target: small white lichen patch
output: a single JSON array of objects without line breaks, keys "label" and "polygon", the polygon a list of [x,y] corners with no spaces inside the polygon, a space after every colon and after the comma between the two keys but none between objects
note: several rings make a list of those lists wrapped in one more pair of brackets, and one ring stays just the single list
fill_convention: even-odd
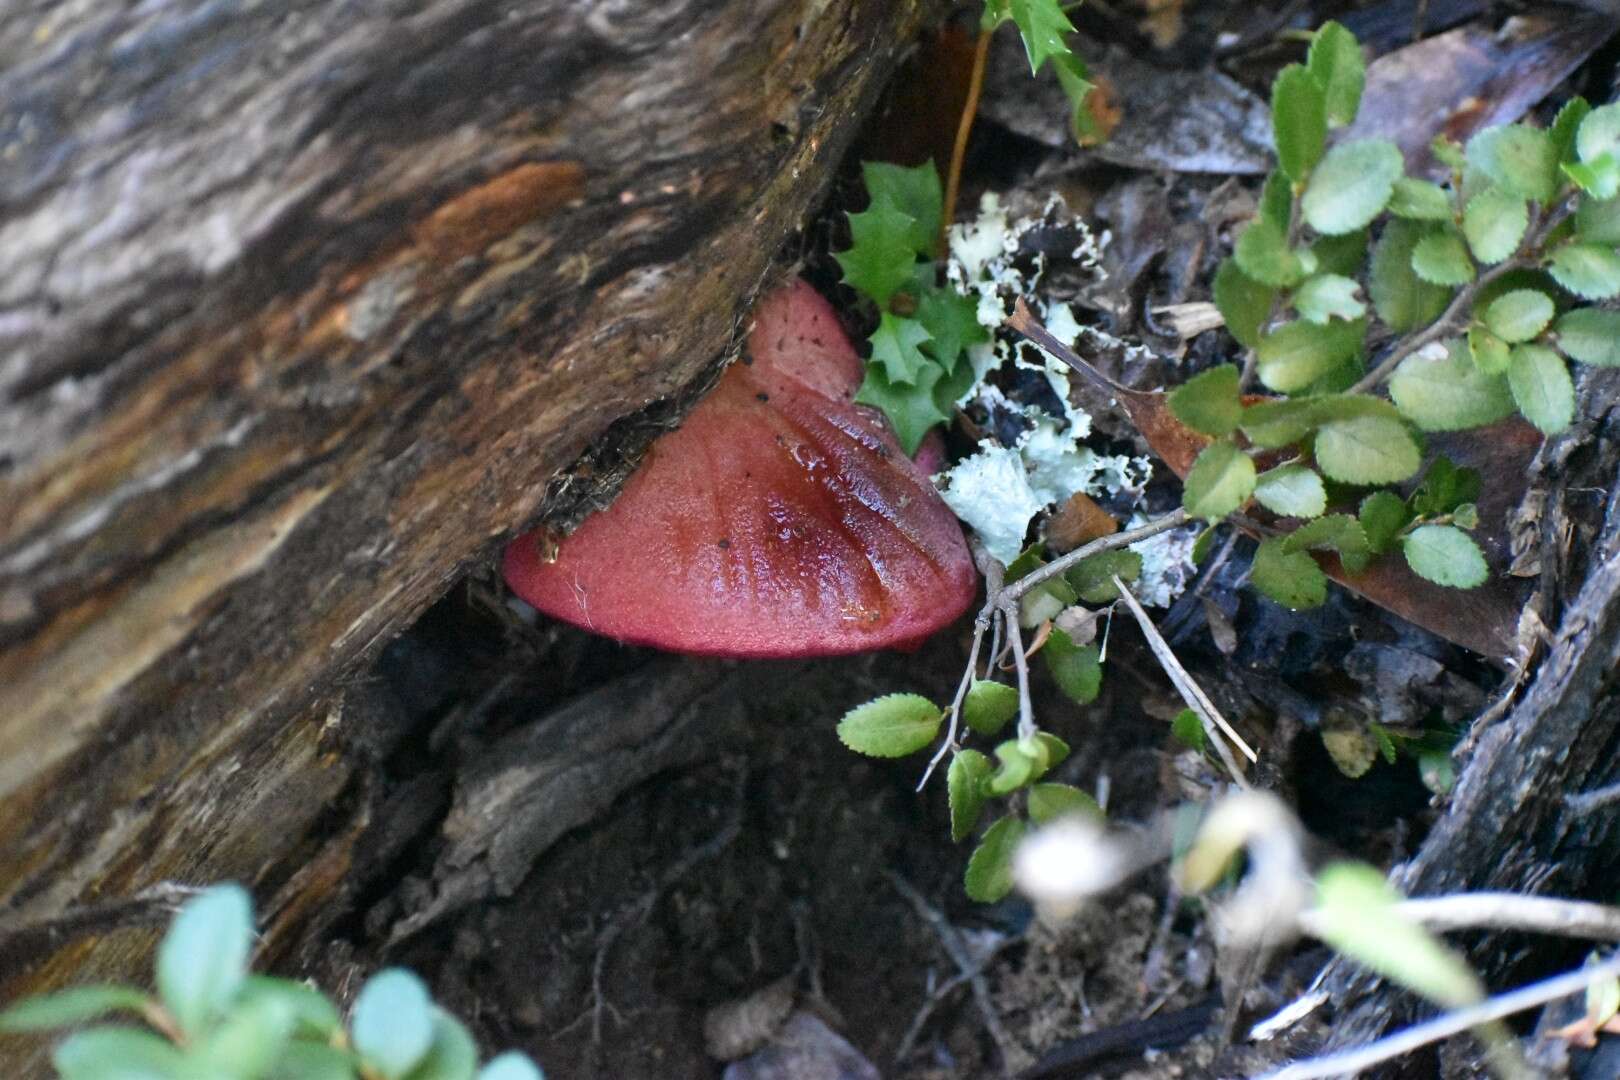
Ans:
[{"label": "small white lichen patch", "polygon": [[[1132,590],[1143,605],[1166,607],[1184,591],[1196,570],[1192,557],[1193,547],[1201,530],[1200,525],[1191,525],[1167,531],[1131,545],[1131,549],[1142,556],[1142,570]],[[1148,523],[1149,518],[1139,513],[1132,517],[1126,528],[1133,529]]]},{"label": "small white lichen patch", "polygon": [[1029,522],[1045,505],[1034,493],[1019,452],[986,442],[981,444],[980,450],[946,472],[947,486],[942,492],[943,499],[958,517],[974,529],[992,556],[1005,564],[1013,561],[1021,550]]}]

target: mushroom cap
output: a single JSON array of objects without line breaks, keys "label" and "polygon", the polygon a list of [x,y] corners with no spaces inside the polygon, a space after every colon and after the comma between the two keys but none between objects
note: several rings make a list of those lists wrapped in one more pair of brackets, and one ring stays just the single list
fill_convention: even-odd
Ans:
[{"label": "mushroom cap", "polygon": [[757,307],[745,354],[677,429],[657,439],[612,505],[587,517],[546,562],[540,532],[520,536],[505,552],[504,575],[516,594],[548,615],[623,641],[685,653],[742,657],[797,657],[911,646],[960,617],[976,595],[977,575],[959,523],[927,478],[907,459],[883,418],[851,402],[863,368],[829,304],[801,279],[769,295]]}]

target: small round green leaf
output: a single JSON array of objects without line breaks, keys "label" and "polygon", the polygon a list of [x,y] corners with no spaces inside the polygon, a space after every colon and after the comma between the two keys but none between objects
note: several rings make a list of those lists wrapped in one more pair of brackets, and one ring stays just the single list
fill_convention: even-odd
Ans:
[{"label": "small round green leaf", "polygon": [[1243,505],[1254,491],[1256,472],[1252,458],[1230,441],[1220,441],[1211,444],[1201,452],[1189,471],[1184,484],[1184,505],[1190,514],[1213,521],[1220,520]]},{"label": "small round green leaf", "polygon": [[234,1007],[200,1044],[196,1045],[189,1056],[203,1076],[261,1076],[278,1062],[290,1040],[297,1022],[296,1013],[286,1001],[273,997],[263,997]]},{"label": "small round green leaf", "polygon": [[1455,286],[1466,284],[1474,278],[1475,271],[1462,236],[1454,229],[1448,227],[1434,230],[1423,236],[1413,248],[1412,267],[1419,278],[1434,285]]},{"label": "small round green leaf", "polygon": [[167,1041],[146,1030],[112,1026],[102,1026],[75,1033],[59,1045],[52,1054],[52,1062],[61,1080],[171,1080],[183,1076],[184,1060],[179,1050]]},{"label": "small round green leaf", "polygon": [[1308,467],[1298,464],[1286,464],[1270,470],[1259,476],[1254,493],[1256,499],[1270,511],[1286,517],[1312,518],[1322,514],[1326,507],[1326,493],[1320,476]]},{"label": "small round green leaf", "polygon": [[1441,314],[1449,300],[1449,289],[1420,279],[1412,267],[1414,248],[1425,234],[1425,226],[1411,221],[1394,220],[1388,223],[1374,246],[1368,272],[1368,295],[1380,319],[1394,331],[1405,332],[1429,323]]},{"label": "small round green leaf", "polygon": [[988,797],[988,782],[995,770],[987,756],[975,750],[963,749],[954,755],[947,773],[947,792],[952,825],[952,840],[958,842],[970,835],[977,824]]},{"label": "small round green leaf", "polygon": [[1620,194],[1620,161],[1611,155],[1606,155],[1591,163],[1566,163],[1561,166],[1561,171],[1580,188],[1584,194],[1598,200],[1609,200]]},{"label": "small round green leaf", "polygon": [[1026,831],[1026,827],[1020,819],[1008,816],[1001,819],[991,826],[970,858],[964,878],[965,891],[970,899],[984,903],[994,903],[1006,897],[1013,886],[1012,863],[1013,856]]},{"label": "small round green leaf", "polygon": [[1363,140],[1338,144],[1331,149],[1312,173],[1301,203],[1304,219],[1317,231],[1326,235],[1348,233],[1368,225],[1389,202],[1395,181],[1402,175],[1404,164],[1400,151],[1394,144],[1383,140]]},{"label": "small round green leaf", "polygon": [[1040,652],[1049,674],[1062,693],[1078,704],[1088,704],[1096,698],[1100,690],[1102,676],[1099,649],[1094,645],[1077,645],[1064,630],[1054,628]]},{"label": "small round green leaf", "polygon": [[433,1041],[426,1055],[409,1073],[407,1080],[473,1080],[478,1064],[477,1046],[464,1025],[442,1009],[433,1008]]},{"label": "small round green leaf", "polygon": [[1366,415],[1324,424],[1317,433],[1315,451],[1317,465],[1327,477],[1344,483],[1362,485],[1397,483],[1413,475],[1422,463],[1419,448],[1402,422],[1385,416]]},{"label": "small round green leaf", "polygon": [[1508,258],[1518,249],[1528,226],[1528,211],[1524,199],[1494,187],[1483,190],[1470,199],[1465,208],[1462,227],[1470,249],[1481,263],[1492,264]]},{"label": "small round green leaf", "polygon": [[1319,324],[1326,324],[1332,319],[1352,320],[1361,318],[1366,312],[1366,307],[1357,296],[1359,284],[1351,278],[1334,274],[1317,274],[1304,282],[1294,293],[1292,299],[1295,310],[1306,320]]},{"label": "small round green leaf", "polygon": [[1322,86],[1303,65],[1291,64],[1284,68],[1274,80],[1271,99],[1274,139],[1280,168],[1295,183],[1303,182],[1321,158],[1327,130],[1326,104]]},{"label": "small round green leaf", "polygon": [[427,988],[420,978],[405,969],[393,968],[380,971],[366,982],[357,996],[351,1018],[351,1031],[355,1050],[379,1073],[390,1080],[402,1079],[425,1057],[434,1039],[433,1009]]},{"label": "small round green leaf", "polygon": [[1620,256],[1612,247],[1583,243],[1573,243],[1561,246],[1552,253],[1548,269],[1555,281],[1569,292],[1588,300],[1606,299],[1620,294]]},{"label": "small round green leaf", "polygon": [[1019,705],[1018,691],[1013,687],[1003,683],[985,680],[974,680],[963,702],[962,717],[970,728],[981,735],[992,736],[998,732],[1018,713]]},{"label": "small round green leaf", "polygon": [[1347,125],[1354,120],[1360,103],[1365,81],[1365,64],[1358,41],[1350,31],[1334,20],[1321,25],[1313,37],[1307,58],[1306,68],[1323,89],[1328,123],[1335,127]]},{"label": "small round green leaf", "polygon": [[1413,571],[1427,580],[1443,586],[1458,588],[1472,588],[1484,583],[1490,572],[1479,546],[1462,530],[1450,525],[1422,525],[1413,530],[1403,541],[1404,554]]},{"label": "small round green leaf", "polygon": [[985,787],[990,795],[1003,796],[1022,788],[1034,780],[1044,767],[1039,745],[1032,743],[1027,745],[1021,740],[1007,740],[995,747],[994,752],[999,764],[996,770],[988,779]]},{"label": "small round green leaf", "polygon": [[1576,241],[1580,243],[1610,246],[1620,244],[1620,198],[1598,200],[1583,196],[1578,201],[1575,216]]},{"label": "small round green leaf", "polygon": [[1197,712],[1185,707],[1172,720],[1172,736],[1194,751],[1203,752],[1207,749],[1208,737],[1201,718]]},{"label": "small round green leaf", "polygon": [[1504,377],[1482,372],[1464,352],[1460,342],[1453,341],[1448,348],[1429,348],[1410,355],[1403,361],[1390,379],[1390,394],[1401,414],[1422,429],[1429,431],[1453,431],[1489,424],[1510,415],[1515,407]]},{"label": "small round green leaf", "polygon": [[1582,162],[1593,162],[1607,154],[1620,155],[1620,105],[1608,104],[1591,110],[1580,123],[1576,139],[1576,153]]},{"label": "small round green leaf", "polygon": [[1560,163],[1578,160],[1576,146],[1579,128],[1593,108],[1584,97],[1576,96],[1568,100],[1559,110],[1548,130]]},{"label": "small round green leaf", "polygon": [[270,999],[277,1000],[286,1006],[294,1016],[300,1035],[328,1041],[341,1027],[342,1021],[338,1010],[323,993],[301,982],[262,975],[249,975],[239,995],[239,1003],[250,1004]]},{"label": "small round green leaf", "polygon": [[1337,553],[1345,570],[1351,573],[1360,573],[1365,567],[1371,552],[1369,541],[1358,519],[1347,514],[1337,513],[1319,517],[1300,526],[1282,538],[1283,550],[1290,553],[1308,550],[1323,550]]},{"label": "small round green leaf", "polygon": [[1267,387],[1282,393],[1297,393],[1310,388],[1356,354],[1364,342],[1366,327],[1365,320],[1333,321],[1324,325],[1301,319],[1283,325],[1263,336],[1256,348],[1259,378]]},{"label": "small round green leaf", "polygon": [[1535,200],[1544,205],[1553,199],[1558,183],[1558,153],[1548,132],[1521,124],[1488,127],[1470,139],[1466,151],[1468,162],[1486,176],[1494,185],[1515,196]]},{"label": "small round green leaf", "polygon": [[544,1080],[544,1076],[540,1069],[524,1054],[514,1051],[508,1051],[489,1061],[478,1074],[477,1080]]},{"label": "small round green leaf", "polygon": [[943,719],[942,709],[926,698],[916,694],[898,693],[883,696],[850,710],[839,722],[837,730],[840,740],[850,749],[869,756],[889,758],[902,757],[927,747],[935,738]]},{"label": "small round green leaf", "polygon": [[1564,358],[1550,348],[1531,344],[1524,344],[1513,347],[1507,378],[1514,399],[1525,418],[1545,434],[1555,434],[1567,428],[1573,418],[1575,398],[1573,384]]},{"label": "small round green leaf", "polygon": [[1169,394],[1167,401],[1175,416],[1193,430],[1215,437],[1225,436],[1236,428],[1241,418],[1242,406],[1239,394],[1240,370],[1236,365],[1221,365],[1198,373]]},{"label": "small round green leaf", "polygon": [[50,994],[26,999],[0,1013],[0,1032],[11,1033],[38,1031],[76,1024],[96,1019],[116,1011],[144,1012],[151,1000],[134,988],[112,985],[95,985],[67,989]]},{"label": "small round green leaf", "polygon": [[1450,221],[1453,214],[1452,200],[1446,191],[1438,185],[1429,181],[1402,177],[1395,182],[1388,208],[1391,214],[1400,218],[1425,221]]},{"label": "small round green leaf", "polygon": [[1358,519],[1367,538],[1370,551],[1376,554],[1381,554],[1388,549],[1399,532],[1410,521],[1410,515],[1402,499],[1391,491],[1376,491],[1366,497],[1359,506]]},{"label": "small round green leaf", "polygon": [[295,1040],[287,1046],[274,1072],[270,1074],[270,1080],[356,1080],[356,1068],[350,1056],[326,1044]]},{"label": "small round green leaf", "polygon": [[238,885],[226,884],[212,887],[183,905],[159,947],[156,966],[157,986],[165,1006],[188,1036],[199,1034],[230,1006],[245,978],[253,939],[252,908],[248,893]]},{"label": "small round green leaf", "polygon": [[1543,331],[1551,321],[1555,312],[1554,302],[1544,292],[1534,289],[1515,289],[1500,296],[1487,307],[1483,317],[1484,324],[1501,338],[1510,343],[1519,343],[1533,339]]},{"label": "small round green leaf", "polygon": [[1305,552],[1286,552],[1279,538],[1269,538],[1259,543],[1251,570],[1251,583],[1266,597],[1292,610],[1301,610],[1319,606],[1326,600],[1326,577],[1314,559]]},{"label": "small round green leaf", "polygon": [[1233,258],[1244,274],[1256,282],[1272,286],[1287,287],[1298,283],[1305,276],[1305,270],[1299,255],[1289,247],[1283,229],[1262,218],[1256,218],[1242,233],[1235,244]]},{"label": "small round green leaf", "polygon": [[1275,293],[1274,289],[1248,277],[1232,257],[1221,261],[1212,285],[1213,299],[1234,339],[1246,347],[1253,347],[1259,339],[1261,329],[1269,315]]},{"label": "small round green leaf", "polygon": [[1098,821],[1103,820],[1105,815],[1093,797],[1073,786],[1055,783],[1038,783],[1031,787],[1028,799],[1028,808],[1031,819],[1037,824],[1045,824],[1057,818],[1072,814],[1081,814]]},{"label": "small round green leaf", "polygon": [[1110,603],[1120,597],[1113,580],[1116,576],[1126,582],[1135,582],[1140,576],[1142,565],[1142,555],[1126,548],[1101,552],[1083,559],[1068,571],[1065,577],[1077,594],[1077,598],[1089,604]]},{"label": "small round green leaf", "polygon": [[1309,253],[1317,262],[1317,272],[1332,274],[1353,278],[1359,275],[1366,259],[1369,239],[1368,230],[1363,229],[1333,236],[1318,236],[1310,246]]},{"label": "small round green leaf", "polygon": [[1620,312],[1583,308],[1570,311],[1559,317],[1555,329],[1559,348],[1571,358],[1584,363],[1601,366],[1620,366]]}]

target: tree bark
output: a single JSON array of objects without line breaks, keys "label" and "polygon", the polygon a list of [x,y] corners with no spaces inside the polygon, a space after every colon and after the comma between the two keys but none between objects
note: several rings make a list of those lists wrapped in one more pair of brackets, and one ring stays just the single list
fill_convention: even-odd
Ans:
[{"label": "tree bark", "polygon": [[[681,392],[728,350],[776,252],[816,198],[930,0],[654,0],[227,5],[188,0],[160,6],[21,4],[0,12],[0,793],[0,918],[37,946],[69,905],[132,896],[161,881],[247,880],[267,900],[271,937],[294,929],[346,867],[358,824],[343,817],[352,768],[332,736],[345,725],[340,679],[476,561],[544,510],[548,485],[617,419]],[[0,1001],[65,980],[145,970],[151,929],[48,951],[0,947]]]}]

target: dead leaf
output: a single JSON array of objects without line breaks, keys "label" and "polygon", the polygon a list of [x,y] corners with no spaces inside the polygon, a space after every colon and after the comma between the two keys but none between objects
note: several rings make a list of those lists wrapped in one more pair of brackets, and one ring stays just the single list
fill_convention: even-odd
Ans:
[{"label": "dead leaf", "polygon": [[1047,547],[1058,554],[1067,553],[1092,540],[1117,532],[1120,524],[1084,492],[1076,492],[1048,518],[1045,537]]}]

